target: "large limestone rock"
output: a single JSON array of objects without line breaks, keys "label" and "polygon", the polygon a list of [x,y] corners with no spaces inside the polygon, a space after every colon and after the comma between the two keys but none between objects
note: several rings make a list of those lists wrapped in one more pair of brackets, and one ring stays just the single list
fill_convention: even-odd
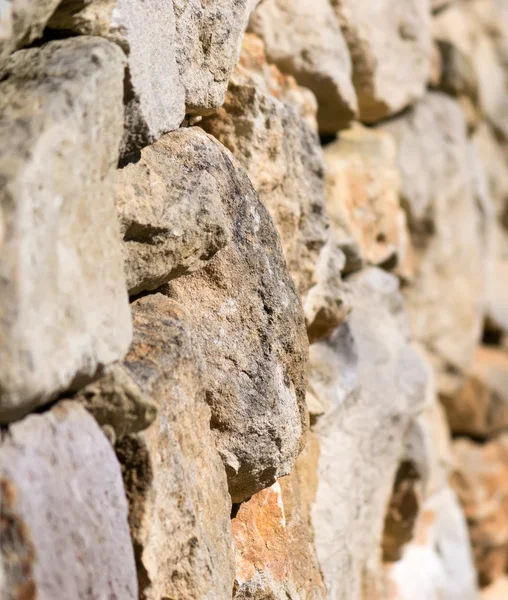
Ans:
[{"label": "large limestone rock", "polygon": [[481,438],[490,437],[503,430],[508,430],[508,353],[498,348],[486,346],[480,346],[476,351],[474,359],[465,382],[458,394],[450,398],[445,399],[445,406],[452,431],[457,434],[468,435]]},{"label": "large limestone rock", "polygon": [[347,288],[340,278],[344,262],[338,243],[330,236],[330,225],[324,200],[325,164],[315,124],[316,106],[311,93],[297,86],[293,78],[282,75],[276,67],[267,64],[262,44],[256,36],[248,34],[244,41],[240,64],[234,71],[224,106],[213,116],[205,120],[203,126],[226,146],[242,164],[270,214],[280,235],[288,268],[303,299],[310,341],[325,337],[345,320],[350,308]]},{"label": "large limestone rock", "polygon": [[412,251],[404,213],[399,204],[400,180],[397,164],[397,150],[392,136],[379,130],[373,130],[356,124],[342,132],[336,141],[326,146],[325,155],[327,166],[326,191],[326,204],[337,238],[344,241],[344,249],[349,260],[348,270],[356,270],[361,264],[380,265],[394,269],[404,278],[412,278]]},{"label": "large limestone rock", "polygon": [[242,503],[232,523],[236,562],[235,592],[233,598],[237,600],[245,600],[255,598],[269,598],[275,600],[325,600],[326,593],[309,530],[309,526],[302,513],[299,485],[295,471],[291,476],[283,478],[268,488],[253,496],[249,501]]},{"label": "large limestone rock", "polygon": [[[223,196],[223,204],[232,241],[214,256],[208,265],[193,274],[170,281],[165,293],[189,309],[195,343],[201,348],[205,364],[204,379],[207,400],[212,410],[211,422],[219,451],[226,467],[233,502],[241,501],[271,484],[279,477],[288,474],[302,446],[307,420],[304,394],[306,382],[307,340],[301,303],[286,267],[279,238],[268,213],[259,200],[246,174],[230,153],[214,140],[214,152],[210,156],[233,184],[230,189],[234,192]],[[193,147],[197,140],[207,144],[213,139],[199,129],[185,128],[171,135],[177,136],[181,145]]]},{"label": "large limestone rock", "polygon": [[320,402],[320,415],[314,426],[320,446],[317,491],[311,514],[318,556],[330,599],[349,600],[375,597],[382,589],[381,546],[386,510],[399,464],[404,455],[408,428],[422,407],[425,399],[426,371],[420,357],[408,342],[408,328],[396,277],[371,267],[352,276],[350,280],[354,294],[354,308],[348,325],[341,326],[328,341],[312,345],[310,349],[310,382],[314,395]]},{"label": "large limestone rock", "polygon": [[352,67],[348,49],[332,8],[328,0],[318,0],[311,3],[306,0],[264,0],[252,14],[248,28],[259,35],[264,40],[268,59],[286,73],[293,75],[299,84],[312,90],[316,96],[319,108],[318,117],[320,131],[324,133],[332,133],[347,126],[357,113],[357,103],[355,91],[351,80]]},{"label": "large limestone rock", "polygon": [[5,0],[0,6],[0,71],[8,56],[12,52],[16,49],[29,44],[41,36],[46,25],[53,12],[59,4],[59,0],[40,0],[36,2],[29,0]]},{"label": "large limestone rock", "polygon": [[181,305],[159,294],[139,298],[133,304],[134,340],[124,364],[143,391],[151,397],[158,410],[157,419],[150,428],[141,433],[124,437],[116,446],[122,464],[127,495],[129,500],[129,520],[135,548],[141,600],[158,600],[168,598],[175,600],[220,600],[231,597],[234,573],[230,518],[231,506],[224,469],[209,428],[210,410],[205,401],[201,360],[187,325],[189,316]]},{"label": "large limestone rock", "polygon": [[126,71],[124,99],[126,104],[125,115],[125,133],[122,141],[121,154],[123,161],[139,158],[139,150],[160,138],[163,133],[176,129],[180,126],[185,114],[185,88],[181,79],[177,58],[177,39],[175,13],[172,1],[139,2],[135,0],[119,0],[87,1],[78,3],[74,0],[63,0],[49,23],[52,28],[83,34],[104,36],[120,45],[128,56],[128,67]]},{"label": "large limestone rock", "polygon": [[397,113],[423,96],[430,69],[431,33],[430,0],[392,0],[388,2],[375,2],[352,0],[331,0],[350,51],[353,65],[353,81],[357,94],[361,121],[372,123]]},{"label": "large limestone rock", "polygon": [[176,133],[163,136],[159,141],[143,150],[141,160],[117,171],[116,186],[116,204],[119,216],[123,245],[128,290],[132,295],[147,289],[154,289],[172,279],[201,268],[222,248],[230,241],[229,219],[223,204],[223,197],[233,197],[236,192],[236,181],[225,168],[216,144],[204,135],[190,135]]},{"label": "large limestone rock", "polygon": [[109,443],[92,417],[80,406],[71,402],[63,402],[44,414],[30,416],[0,434],[0,511],[2,516],[0,531],[0,597],[4,600],[36,598],[40,600],[88,600],[92,598],[121,598],[127,600],[139,600],[133,551],[127,521],[127,508],[119,464]]},{"label": "large limestone rock", "polygon": [[7,142],[0,147],[0,278],[3,282],[0,303],[0,421],[16,418],[74,385],[81,385],[103,365],[125,355],[131,338],[130,314],[125,286],[117,220],[114,205],[114,175],[123,120],[122,87],[124,64],[122,53],[115,45],[97,38],[81,37],[51,43],[16,53],[8,61],[0,86],[0,137]]},{"label": "large limestone rock", "polygon": [[408,113],[382,126],[396,137],[398,145],[398,159],[402,184],[402,199],[407,211],[415,255],[415,275],[413,283],[404,290],[413,334],[429,350],[438,375],[437,386],[442,395],[451,396],[458,391],[465,371],[471,363],[481,331],[485,277],[485,246],[482,215],[479,204],[483,201],[475,179],[476,169],[467,140],[464,116],[454,101],[439,93],[430,93]]},{"label": "large limestone rock", "polygon": [[462,505],[468,523],[473,552],[480,585],[484,586],[492,582],[506,571],[508,555],[508,437],[504,434],[483,445],[461,438],[454,443],[455,468],[451,481]]}]

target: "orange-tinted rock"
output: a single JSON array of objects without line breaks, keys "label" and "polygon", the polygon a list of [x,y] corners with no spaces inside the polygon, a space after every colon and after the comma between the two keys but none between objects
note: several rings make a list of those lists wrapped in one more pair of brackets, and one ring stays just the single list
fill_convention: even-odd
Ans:
[{"label": "orange-tinted rock", "polygon": [[481,586],[487,585],[504,573],[508,564],[508,437],[506,434],[483,445],[464,439],[454,442],[454,449],[456,464],[451,480],[461,502],[468,522],[475,561]]},{"label": "orange-tinted rock", "polygon": [[446,398],[444,402],[451,428],[454,433],[483,437],[492,435],[501,430],[508,429],[508,354],[499,348],[486,346],[482,346],[477,349],[468,378],[458,394],[451,398]]},{"label": "orange-tinted rock", "polygon": [[281,479],[277,483],[253,496],[250,500],[242,504],[232,523],[236,562],[236,572],[234,594],[234,600],[244,600],[255,598],[274,600],[324,600],[326,596],[324,586],[311,539],[308,522],[302,515],[299,485],[295,472]]}]

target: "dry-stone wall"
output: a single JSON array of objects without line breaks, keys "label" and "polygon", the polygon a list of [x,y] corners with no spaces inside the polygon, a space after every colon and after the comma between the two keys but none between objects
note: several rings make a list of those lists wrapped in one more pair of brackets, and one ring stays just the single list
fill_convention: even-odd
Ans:
[{"label": "dry-stone wall", "polygon": [[506,600],[508,596],[508,0],[0,0],[0,600]]}]

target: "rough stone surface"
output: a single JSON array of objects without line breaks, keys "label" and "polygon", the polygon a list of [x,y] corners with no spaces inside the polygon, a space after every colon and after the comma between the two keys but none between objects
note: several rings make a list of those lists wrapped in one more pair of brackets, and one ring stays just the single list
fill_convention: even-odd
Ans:
[{"label": "rough stone surface", "polygon": [[401,174],[403,203],[407,211],[415,255],[415,276],[412,285],[406,288],[405,296],[414,336],[430,353],[438,374],[438,390],[442,395],[451,396],[458,391],[465,371],[471,363],[480,334],[484,301],[482,294],[485,285],[485,244],[482,216],[479,205],[481,199],[475,179],[476,168],[467,139],[464,117],[454,101],[438,93],[430,93],[408,113],[382,126],[396,136],[398,147],[398,161]]},{"label": "rough stone surface", "polygon": [[157,408],[143,392],[128,370],[121,363],[115,363],[107,367],[102,376],[97,380],[81,389],[72,399],[81,403],[93,416],[113,443],[128,434],[137,432],[147,428],[156,419]]},{"label": "rough stone surface", "polygon": [[455,469],[451,481],[462,505],[468,524],[480,586],[489,584],[506,571],[508,555],[508,437],[504,434],[499,437],[482,445],[466,439],[459,439],[454,444]]},{"label": "rough stone surface", "polygon": [[354,307],[348,324],[340,327],[328,341],[312,345],[310,349],[310,386],[321,407],[321,414],[314,426],[320,446],[317,492],[311,512],[318,558],[323,571],[329,597],[338,600],[374,596],[382,590],[380,552],[386,508],[391,495],[397,467],[405,451],[405,438],[409,425],[421,409],[425,398],[426,371],[420,358],[408,343],[408,328],[396,277],[371,267],[351,277]]},{"label": "rough stone surface", "polygon": [[[394,267],[401,276],[409,279],[412,274],[412,252],[404,213],[399,203],[400,180],[397,167],[397,156],[395,142],[389,134],[356,124],[351,128],[342,132],[336,141],[326,146],[325,155],[327,166],[326,205],[339,241],[350,240],[355,249],[351,257],[349,270],[353,270],[363,263]],[[344,247],[347,258],[349,251]]]},{"label": "rough stone surface", "polygon": [[508,354],[499,348],[484,346],[480,346],[476,351],[474,359],[465,382],[458,394],[445,400],[445,406],[452,431],[457,434],[467,435],[483,438],[492,436],[501,431],[508,429]]},{"label": "rough stone surface", "polygon": [[[185,306],[190,312],[193,335],[203,354],[206,397],[212,411],[212,425],[219,451],[226,467],[233,502],[241,501],[271,484],[279,477],[289,473],[303,444],[307,421],[304,393],[306,384],[307,340],[301,303],[286,267],[279,238],[268,213],[261,203],[244,171],[227,150],[215,141],[215,160],[234,184],[235,194],[223,196],[224,209],[228,217],[232,241],[201,270],[170,282],[165,293]],[[200,130],[186,129],[174,134],[179,136],[182,145],[212,139]]]},{"label": "rough stone surface", "polygon": [[16,49],[29,44],[42,35],[45,26],[54,11],[58,5],[59,0],[43,0],[35,2],[28,0],[6,0],[0,7],[0,70],[10,53]]},{"label": "rough stone surface", "polygon": [[176,23],[176,35],[175,42],[176,58],[185,92],[186,104],[186,113],[193,115],[204,115],[212,113],[223,104],[229,77],[237,62],[240,50],[241,40],[247,17],[247,0],[213,0],[205,2],[198,0],[173,0]]},{"label": "rough stone surface", "polygon": [[326,593],[312,543],[308,524],[302,515],[298,481],[295,471],[291,476],[283,478],[268,488],[255,495],[247,502],[242,504],[232,523],[236,562],[235,592],[233,596],[234,600],[245,600],[255,598],[270,598],[270,600],[325,600]]},{"label": "rough stone surface", "polygon": [[276,65],[285,73],[293,75],[299,84],[312,90],[316,96],[319,105],[318,118],[320,131],[324,133],[333,133],[340,129],[348,126],[357,113],[357,103],[355,91],[351,80],[352,67],[348,49],[332,8],[328,0],[320,0],[310,3],[306,0],[263,0],[252,15],[249,24],[249,29],[259,35],[265,42],[268,60]]},{"label": "rough stone surface", "polygon": [[73,385],[81,385],[103,365],[125,355],[132,334],[114,203],[114,175],[122,129],[122,83],[124,63],[121,51],[115,45],[97,38],[84,37],[50,43],[40,47],[17,52],[8,61],[0,86],[0,137],[11,142],[0,147],[0,210],[3,233],[1,241],[0,276],[2,287],[0,302],[0,421],[18,417]]},{"label": "rough stone surface", "polygon": [[324,198],[325,164],[315,125],[315,101],[309,92],[297,86],[292,78],[283,76],[276,67],[267,64],[262,45],[257,37],[250,33],[244,41],[240,64],[233,73],[225,103],[218,113],[204,122],[204,127],[227,147],[242,164],[270,214],[280,235],[288,268],[303,299],[310,342],[328,335],[345,320],[350,310],[347,288],[340,278],[344,263],[340,248],[332,236]]},{"label": "rough stone surface", "polygon": [[139,298],[132,305],[134,329],[133,343],[125,362],[126,367],[146,394],[150,395],[158,410],[158,417],[150,428],[141,433],[124,437],[117,447],[123,470],[126,490],[129,501],[129,519],[136,555],[141,600],[159,600],[166,597],[175,600],[221,600],[231,596],[234,573],[230,518],[231,506],[224,469],[209,428],[210,410],[206,404],[202,376],[202,364],[187,325],[190,316],[182,306],[160,294]]},{"label": "rough stone surface", "polygon": [[116,204],[119,216],[123,245],[128,290],[132,295],[147,289],[155,289],[170,280],[203,267],[222,248],[230,242],[229,219],[223,205],[223,197],[233,197],[236,192],[236,180],[224,167],[224,161],[218,158],[217,144],[206,136],[181,132],[175,132],[166,135],[157,142],[143,150],[141,160],[117,171],[116,186]]},{"label": "rough stone surface", "polygon": [[353,81],[357,94],[361,121],[372,123],[397,113],[423,96],[430,69],[431,35],[431,25],[429,0],[393,0],[389,2],[360,2],[356,0],[331,0],[333,5],[350,51],[353,67]]},{"label": "rough stone surface", "polygon": [[141,148],[159,139],[163,133],[176,129],[180,126],[185,114],[185,89],[179,73],[174,5],[173,1],[157,0],[145,3],[134,0],[112,0],[90,1],[63,0],[49,23],[52,28],[83,34],[104,36],[119,44],[127,54],[128,60],[125,82],[125,130],[121,150],[122,160],[138,159]]},{"label": "rough stone surface", "polygon": [[73,402],[62,402],[45,414],[29,416],[0,434],[0,507],[2,518],[0,524],[0,597],[4,600],[17,600],[33,598],[40,600],[88,600],[92,598],[121,598],[127,600],[138,600],[138,594],[134,556],[127,523],[127,508],[119,464],[110,445],[93,419],[83,408]]}]

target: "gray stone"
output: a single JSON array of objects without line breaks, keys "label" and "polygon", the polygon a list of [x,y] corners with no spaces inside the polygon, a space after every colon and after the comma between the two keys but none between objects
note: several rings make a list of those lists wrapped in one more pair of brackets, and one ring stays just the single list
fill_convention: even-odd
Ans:
[{"label": "gray stone", "polygon": [[199,353],[188,327],[189,315],[181,305],[159,294],[139,298],[132,304],[134,328],[133,344],[124,365],[145,393],[149,395],[158,408],[158,417],[150,428],[141,433],[124,437],[116,446],[122,464],[127,495],[129,500],[129,520],[135,548],[141,600],[158,600],[168,598],[175,600],[222,600],[232,595],[234,564],[230,521],[231,505],[225,471],[210,430],[210,410],[206,403],[202,376],[203,368]]},{"label": "gray stone", "polygon": [[[212,409],[212,425],[218,448],[227,470],[230,490],[234,503],[243,500],[289,472],[302,446],[307,420],[304,395],[308,344],[301,303],[287,269],[278,235],[268,213],[259,200],[245,172],[226,149],[215,141],[215,156],[210,156],[231,183],[231,193],[223,195],[223,206],[229,220],[231,242],[214,256],[207,266],[194,273],[171,281],[165,292],[190,310],[193,335],[203,354],[205,366],[204,376],[207,401]],[[200,130],[186,128],[172,134],[178,136],[182,146],[213,139]]]},{"label": "gray stone", "polygon": [[397,469],[406,450],[406,438],[410,425],[423,407],[427,374],[420,357],[409,343],[407,321],[396,277],[375,268],[370,268],[351,276],[348,280],[353,290],[353,309],[348,324],[340,326],[329,340],[310,346],[310,390],[320,405],[314,427],[320,446],[316,497],[311,512],[318,558],[324,575],[329,597],[335,600],[348,600],[361,597],[374,598],[380,593],[383,577],[380,554],[386,508],[391,495]]},{"label": "gray stone", "polygon": [[51,27],[81,34],[104,36],[120,45],[127,54],[128,64],[125,81],[125,130],[121,150],[122,161],[139,158],[139,149],[159,139],[163,133],[176,129],[180,126],[185,114],[185,91],[177,62],[179,52],[173,1],[158,0],[147,2],[140,2],[136,0],[63,0],[50,22]]},{"label": "gray stone", "polygon": [[122,86],[124,63],[122,53],[114,44],[97,38],[81,37],[46,44],[42,47],[19,51],[9,59],[0,86],[0,137],[10,143],[0,146],[0,218],[1,228],[0,279],[2,283],[0,308],[0,422],[17,418],[69,388],[79,386],[95,375],[99,367],[124,356],[131,339],[130,314],[125,284],[117,219],[114,206],[114,175],[123,123]]},{"label": "gray stone", "polygon": [[46,25],[53,12],[58,5],[59,0],[4,0],[0,6],[0,71],[9,54],[15,50],[25,45],[29,44],[41,36]]},{"label": "gray stone", "polygon": [[268,60],[278,66],[282,72],[293,75],[299,84],[312,90],[316,96],[319,108],[318,119],[320,132],[333,133],[342,128],[347,127],[357,114],[357,103],[355,91],[352,82],[352,67],[348,49],[329,0],[317,0],[313,2],[306,0],[264,0],[252,14],[249,24],[249,30],[255,32],[264,40]]},{"label": "gray stone", "polygon": [[431,21],[430,0],[396,0],[375,2],[352,0],[331,0],[350,51],[353,67],[353,82],[357,93],[360,117],[361,121],[370,123],[378,121],[400,111],[423,96],[430,70],[431,42]]},{"label": "gray stone", "polygon": [[174,278],[194,271],[204,266],[222,248],[230,242],[229,220],[223,205],[223,197],[235,195],[235,182],[224,169],[223,162],[217,159],[217,145],[207,136],[175,132],[164,136],[161,140],[143,150],[141,160],[117,171],[116,190],[116,201],[122,237],[128,290],[132,295],[147,289],[154,289]]},{"label": "gray stone", "polygon": [[481,209],[482,200],[476,177],[476,167],[468,141],[464,115],[454,100],[440,93],[429,93],[425,99],[404,115],[383,125],[397,139],[402,198],[406,209],[415,253],[415,275],[413,283],[404,290],[414,336],[429,351],[438,375],[437,383],[440,394],[451,396],[456,393],[471,362],[481,333],[484,301],[486,254],[485,234]]},{"label": "gray stone", "polygon": [[127,509],[120,468],[113,450],[93,418],[80,406],[72,402],[62,402],[45,414],[29,416],[0,434],[0,509],[2,517],[0,531],[0,597],[4,600],[18,600],[32,598],[40,600],[89,600],[93,598],[120,598],[124,600],[138,600],[138,592],[133,551],[127,520]]}]

